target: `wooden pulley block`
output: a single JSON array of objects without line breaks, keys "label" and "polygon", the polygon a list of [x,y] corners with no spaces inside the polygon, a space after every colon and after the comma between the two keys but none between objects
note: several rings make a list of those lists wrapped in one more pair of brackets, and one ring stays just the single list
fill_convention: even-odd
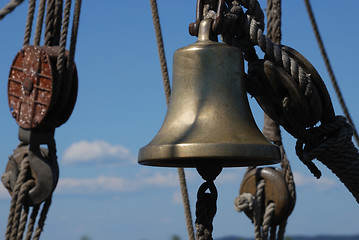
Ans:
[{"label": "wooden pulley block", "polygon": [[[9,75],[8,84],[8,99],[10,110],[17,123],[21,128],[30,129],[41,127],[49,128],[56,127],[67,121],[68,118],[72,112],[76,100],[77,92],[77,76],[76,67],[73,66],[72,76],[69,77],[66,73],[67,69],[65,67],[62,79],[59,79],[59,74],[56,67],[59,50],[59,46],[36,46],[26,45],[23,49],[18,52],[12,64]],[[66,52],[64,61],[67,62],[68,56],[68,52]]]},{"label": "wooden pulley block", "polygon": [[6,167],[5,172],[2,177],[2,182],[11,195],[15,188],[20,173],[22,161],[26,158],[29,158],[30,171],[27,177],[26,181],[31,179],[35,181],[35,186],[30,189],[26,197],[26,204],[30,206],[39,204],[47,199],[52,193],[57,185],[59,174],[59,169],[56,155],[54,149],[50,147],[49,149],[28,146],[28,144],[21,143],[14,151],[13,155],[9,157],[9,160]]},{"label": "wooden pulley block", "polygon": [[[272,219],[272,226],[280,224],[280,222],[290,215],[293,209],[291,207],[291,198],[284,176],[280,170],[273,168],[267,167],[265,168],[254,168],[246,172],[241,184],[240,189],[240,194],[249,193],[255,196],[258,182],[263,179],[265,180],[264,195],[262,205],[262,211],[264,214],[264,210],[271,202],[275,203],[275,208],[274,215]],[[251,219],[253,219],[253,211],[245,211],[245,214]]]}]

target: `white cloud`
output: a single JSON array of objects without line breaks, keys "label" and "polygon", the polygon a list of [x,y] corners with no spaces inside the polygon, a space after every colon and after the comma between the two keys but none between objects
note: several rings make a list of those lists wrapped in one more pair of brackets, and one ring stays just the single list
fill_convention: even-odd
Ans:
[{"label": "white cloud", "polygon": [[332,179],[326,177],[322,177],[319,179],[317,179],[313,176],[305,176],[300,173],[296,172],[293,173],[294,177],[294,181],[297,187],[298,186],[305,186],[309,185],[314,186],[319,189],[321,190],[325,190],[329,189],[338,185],[338,182]]},{"label": "white cloud", "polygon": [[64,153],[62,162],[65,164],[81,163],[88,162],[104,162],[105,159],[118,160],[135,163],[137,158],[126,148],[121,145],[112,145],[102,140],[96,140],[91,142],[87,141],[82,141],[74,143],[67,149],[66,149]]},{"label": "white cloud", "polygon": [[183,204],[182,195],[181,191],[177,191],[173,193],[172,198],[172,202],[176,205],[181,205]]},{"label": "white cloud", "polygon": [[164,174],[162,173],[156,173],[150,176],[142,174],[137,175],[134,179],[127,179],[122,177],[112,176],[100,176],[96,178],[86,178],[82,179],[68,178],[60,178],[58,185],[55,192],[62,193],[71,193],[92,194],[108,192],[118,193],[131,192],[138,191],[145,188],[154,187],[166,187],[173,188],[179,186],[178,179],[177,175],[173,172],[168,172]]}]

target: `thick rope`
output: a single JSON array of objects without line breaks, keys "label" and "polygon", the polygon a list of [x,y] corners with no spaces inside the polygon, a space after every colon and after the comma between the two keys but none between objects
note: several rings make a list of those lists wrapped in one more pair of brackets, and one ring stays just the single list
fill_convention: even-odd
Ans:
[{"label": "thick rope", "polygon": [[265,181],[266,180],[262,179],[258,182],[257,186],[256,191],[254,208],[253,213],[253,220],[255,235],[255,240],[262,240],[262,234],[261,227],[263,219],[262,210],[262,206],[264,195]]},{"label": "thick rope", "polygon": [[[264,122],[263,133],[266,137],[277,145],[280,149],[282,158],[281,159],[281,166],[287,186],[289,192],[291,197],[290,206],[290,211],[294,208],[296,199],[296,193],[292,170],[283,146],[281,134],[280,130],[279,125],[266,114],[264,112]],[[281,44],[281,0],[267,0],[267,34],[270,39],[276,44]],[[280,225],[280,230],[277,237],[279,239],[283,239],[285,231],[285,224]],[[270,235],[272,239],[276,239],[276,229],[274,226]],[[283,223],[287,222],[287,218],[283,220]]]},{"label": "thick rope", "polygon": [[[217,209],[216,203],[218,195],[218,193],[213,181],[207,181],[201,185],[199,189],[197,194],[196,211],[196,219],[195,223],[196,233],[196,240],[213,240],[212,236],[213,226],[213,219],[216,213]],[[207,188],[209,191],[209,193],[206,192]]]},{"label": "thick rope", "polygon": [[71,0],[65,0],[64,16],[62,24],[62,29],[60,41],[59,50],[57,60],[57,65],[56,65],[58,73],[58,79],[62,79],[63,77],[65,66],[65,58],[66,44],[68,31],[70,15],[71,5]]},{"label": "thick rope", "polygon": [[43,206],[43,208],[40,215],[40,220],[39,218],[38,224],[33,237],[33,240],[37,240],[39,239],[44,227],[45,222],[47,215],[48,212],[52,201],[52,194],[45,202]]},{"label": "thick rope", "polygon": [[34,40],[34,44],[35,46],[39,46],[40,45],[40,41],[42,29],[43,22],[44,18],[44,14],[45,10],[46,0],[40,0],[38,11],[37,22],[35,32]]},{"label": "thick rope", "polygon": [[359,137],[353,122],[350,116],[349,111],[346,105],[335,76],[331,65],[326,51],[324,47],[324,44],[320,35],[317,23],[316,22],[309,0],[304,0],[306,7],[311,23],[320,51],[324,61],[331,80],[333,86],[338,98],[339,102],[348,121],[353,127],[354,135],[355,141],[356,139],[357,146],[359,146]]},{"label": "thick rope", "polygon": [[[35,184],[34,180],[29,180],[22,184],[18,195],[15,209],[13,223],[10,238],[10,240],[16,240],[18,235],[19,231],[19,226],[23,225],[27,225],[26,224],[27,219],[21,217],[22,208],[25,203],[25,198],[30,189],[35,185]],[[21,230],[23,228],[21,227],[20,227]],[[22,235],[21,231],[20,234]]]},{"label": "thick rope", "polygon": [[263,207],[265,196],[265,186],[266,184],[264,178],[258,181],[256,188],[256,192],[254,197],[249,193],[243,193],[237,197],[234,202],[235,208],[236,211],[241,212],[243,211],[252,213],[252,220],[254,227],[255,240],[267,240],[270,230],[270,239],[275,239],[276,226],[273,226],[272,223],[275,210],[275,203],[271,202],[265,208]]},{"label": "thick rope", "polygon": [[15,8],[21,4],[24,0],[11,0],[9,3],[0,10],[0,20],[1,20],[8,14],[12,12]]},{"label": "thick rope", "polygon": [[56,0],[55,3],[55,17],[53,25],[53,35],[54,33],[53,40],[53,45],[55,46],[59,45],[60,38],[61,34],[62,15],[63,9],[63,0]]},{"label": "thick rope", "polygon": [[27,230],[24,240],[30,240],[32,236],[36,220],[36,218],[38,214],[39,209],[39,205],[37,205],[33,207],[32,212],[28,221]]},{"label": "thick rope", "polygon": [[76,48],[77,38],[79,25],[81,8],[82,0],[76,0],[75,5],[73,21],[71,36],[69,51],[69,58],[67,66],[68,67],[69,75],[70,76],[72,76],[73,69],[72,67],[74,64],[74,59]]},{"label": "thick rope", "polygon": [[9,240],[10,238],[11,233],[13,225],[15,212],[17,200],[21,187],[25,181],[27,177],[29,166],[29,160],[30,159],[26,158],[22,161],[21,165],[20,172],[16,181],[16,183],[14,189],[12,193],[12,197],[11,201],[7,227],[5,235],[5,240]]},{"label": "thick rope", "polygon": [[309,130],[315,134],[327,136],[320,144],[314,147],[309,145],[305,146],[304,142],[300,140],[297,141],[296,150],[298,157],[304,162],[309,162],[316,158],[329,168],[344,184],[353,195],[359,204],[359,154],[351,140],[353,133],[353,129],[343,116],[338,116],[329,124]]},{"label": "thick rope", "polygon": [[264,213],[263,218],[262,228],[263,236],[262,238],[264,239],[268,239],[268,233],[272,223],[273,216],[275,209],[275,204],[276,203],[272,202],[267,205],[267,206]]},{"label": "thick rope", "polygon": [[35,6],[36,0],[30,0],[29,3],[27,18],[26,26],[25,31],[24,40],[23,45],[28,45],[30,41],[32,26],[34,16]]},{"label": "thick rope", "polygon": [[[151,9],[153,21],[153,23],[155,30],[157,44],[160,61],[162,75],[167,105],[169,104],[171,93],[171,88],[170,84],[165,55],[160,23],[158,11],[157,2],[156,0],[150,0]],[[186,222],[188,235],[189,240],[194,240],[195,236],[193,227],[193,223],[191,214],[190,205],[187,188],[185,173],[183,168],[178,168],[178,172],[184,208]]]},{"label": "thick rope", "polygon": [[53,43],[53,32],[54,26],[55,0],[48,0],[47,2],[47,6],[45,24],[45,43],[43,43],[47,46],[51,46]]},{"label": "thick rope", "polygon": [[20,225],[18,231],[17,239],[23,239],[23,235],[26,227],[26,223],[28,216],[29,211],[29,207],[30,206],[26,205],[22,207],[24,208],[23,209],[21,215]]},{"label": "thick rope", "polygon": [[28,220],[27,232],[24,240],[38,240],[43,230],[44,224],[51,202],[52,195],[45,202],[43,206],[35,233],[33,231],[36,219],[39,209],[39,205],[34,206],[29,221],[28,221],[29,206],[25,203],[27,194],[35,185],[35,180],[26,180],[28,178],[30,166],[28,156],[21,162],[21,169],[16,182],[12,195],[12,199],[11,203],[7,229],[5,235],[5,240],[19,240],[23,238],[24,233],[26,226]]},{"label": "thick rope", "polygon": [[[355,198],[359,202],[359,186],[355,183],[359,182],[356,176],[359,176],[359,155],[357,150],[351,140],[350,132],[351,125],[344,124],[341,128],[337,128],[334,133],[329,131],[324,134],[318,134],[318,128],[313,127],[320,119],[323,129],[327,126],[337,122],[330,98],[325,86],[319,75],[314,68],[303,56],[287,47],[274,44],[271,40],[264,35],[259,22],[256,22],[254,17],[237,10],[236,12],[231,9],[227,15],[229,20],[235,19],[237,27],[232,37],[239,37],[233,41],[237,40],[239,47],[243,41],[250,46],[258,45],[266,54],[266,58],[275,63],[275,67],[283,69],[289,74],[291,79],[284,77],[286,83],[278,81],[275,84],[291,84],[295,82],[301,91],[294,90],[293,93],[304,94],[304,99],[301,103],[310,105],[305,106],[300,104],[291,110],[291,114],[297,113],[310,115],[316,115],[318,109],[322,114],[319,119],[315,118],[310,118],[307,126],[302,125],[295,119],[302,116],[286,115],[283,122],[280,115],[277,120],[283,127],[295,137],[299,139],[296,148],[297,154],[302,161],[317,178],[321,177],[321,172],[311,160],[317,158],[335,173],[345,185]],[[288,106],[283,99],[283,107],[285,110]],[[331,149],[330,154],[326,154],[325,149]],[[345,146],[338,138],[345,139]],[[267,63],[266,67],[273,71]],[[310,74],[306,73],[304,67],[308,70]],[[302,111],[294,111],[299,107]],[[246,39],[250,39],[250,45],[248,43]],[[259,70],[264,67],[259,65]],[[264,77],[262,81],[268,81]],[[265,107],[271,107],[271,103],[267,103],[270,105]],[[292,89],[298,87],[293,85]],[[297,61],[303,65],[298,65]],[[237,5],[233,4],[233,6],[240,7]],[[277,79],[270,79],[274,81]],[[305,157],[311,155],[312,157]]]}]

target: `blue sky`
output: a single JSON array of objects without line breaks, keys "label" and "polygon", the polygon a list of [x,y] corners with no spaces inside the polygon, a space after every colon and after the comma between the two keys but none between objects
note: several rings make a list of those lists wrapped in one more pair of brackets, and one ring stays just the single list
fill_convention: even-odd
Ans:
[{"label": "blue sky", "polygon": [[[77,240],[86,235],[94,239],[167,240],[175,233],[186,240],[186,229],[176,169],[145,167],[137,164],[137,155],[139,148],[145,145],[155,136],[164,119],[166,108],[149,2],[145,1],[83,1],[76,56],[79,79],[78,100],[73,114],[68,122],[56,130],[56,138],[60,168],[60,179],[48,217],[42,239],[60,239]],[[316,180],[294,154],[295,139],[283,131],[285,147],[292,165],[297,188],[297,203],[287,226],[287,235],[348,234],[358,233],[359,209],[356,201],[330,170],[316,161],[323,174],[321,180]],[[313,9],[336,76],[354,121],[359,126],[359,110],[357,106],[359,84],[357,71],[359,67],[357,57],[359,53],[357,25],[359,18],[357,11],[359,4],[358,0],[347,0],[341,6],[334,0],[311,0]],[[4,171],[8,157],[17,145],[17,126],[10,114],[6,94],[8,73],[13,59],[22,46],[27,8],[27,3],[23,3],[18,9],[0,22],[1,39],[0,70],[0,133],[0,169]],[[327,84],[337,115],[342,113],[319,52],[307,15],[303,0],[283,1],[282,43],[296,49],[311,61]],[[253,236],[253,226],[244,214],[235,212],[233,202],[238,193],[245,168],[232,168],[223,170],[216,183],[219,193],[217,214],[214,220],[214,238],[231,235]],[[159,9],[170,76],[172,71],[172,57],[175,50],[193,43],[196,39],[188,34],[188,24],[194,20],[196,0],[186,0],[180,1],[158,0]],[[186,169],[186,173],[191,207],[194,215],[197,188],[203,182],[194,169]],[[4,235],[10,201],[8,194],[1,184],[0,189],[0,235]],[[251,108],[260,129],[263,123],[261,110],[251,98]],[[260,0],[261,6],[265,8],[265,0]],[[8,1],[1,1],[2,7]]]}]

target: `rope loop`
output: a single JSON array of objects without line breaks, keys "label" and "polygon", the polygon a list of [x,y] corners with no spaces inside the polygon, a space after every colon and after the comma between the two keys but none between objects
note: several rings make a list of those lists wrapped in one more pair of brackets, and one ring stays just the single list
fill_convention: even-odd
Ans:
[{"label": "rope loop", "polygon": [[276,206],[275,202],[271,201],[269,203],[265,204],[267,200],[265,194],[266,183],[265,179],[259,179],[255,187],[255,192],[253,196],[251,193],[245,192],[241,194],[235,199],[234,203],[236,211],[240,212],[244,211],[246,214],[252,221],[254,225],[255,235],[255,240],[263,240],[268,239],[268,233],[271,228],[271,235],[275,234],[276,226],[274,220]]},{"label": "rope loop", "polygon": [[252,194],[248,193],[243,193],[236,197],[234,201],[235,210],[238,212],[249,211],[253,211],[255,198],[254,197]]}]

